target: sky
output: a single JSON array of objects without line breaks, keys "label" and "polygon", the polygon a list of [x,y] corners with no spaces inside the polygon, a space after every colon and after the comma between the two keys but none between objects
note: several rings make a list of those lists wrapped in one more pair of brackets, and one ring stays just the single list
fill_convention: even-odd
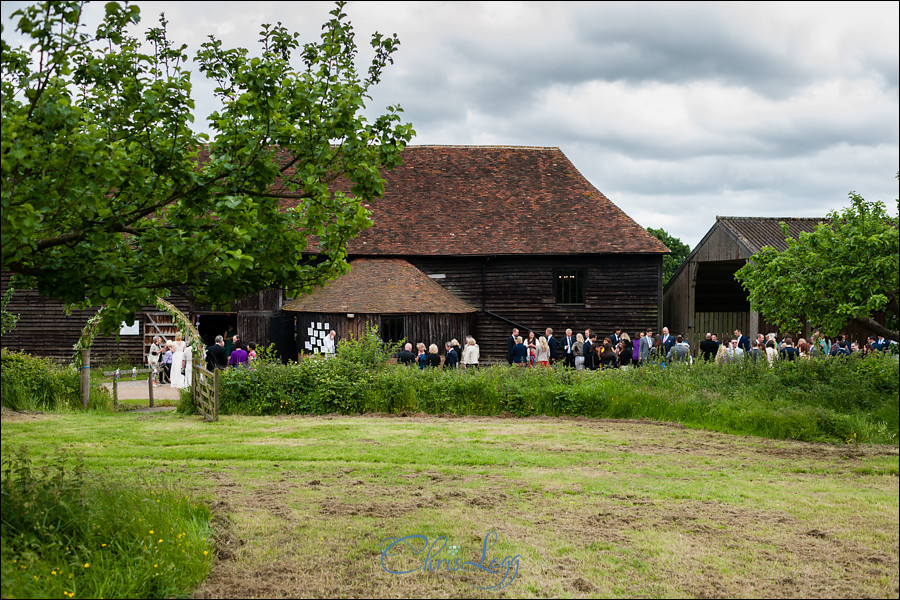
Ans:
[{"label": "sky", "polygon": [[[848,205],[848,193],[855,190],[868,200],[882,200],[896,214],[900,165],[900,32],[900,2],[867,3],[485,2],[371,2],[349,2],[346,9],[362,50],[373,32],[399,35],[400,47],[373,95],[368,114],[373,117],[398,103],[417,132],[412,144],[542,146],[559,147],[589,181],[643,227],[662,228],[694,248],[715,222],[715,216],[816,217]],[[333,2],[139,2],[143,17],[141,31],[156,24],[160,11],[168,18],[170,38],[196,51],[210,33],[228,45],[256,50],[260,24],[280,22],[301,34],[301,41],[316,41]],[[193,77],[199,125],[214,106],[211,91],[198,72]],[[9,35],[8,15],[22,2],[3,2],[4,39]]]}]

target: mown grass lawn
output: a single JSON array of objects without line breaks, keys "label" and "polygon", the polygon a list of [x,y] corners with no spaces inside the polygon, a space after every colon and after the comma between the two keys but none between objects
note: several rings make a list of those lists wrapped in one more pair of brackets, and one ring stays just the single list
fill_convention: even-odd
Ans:
[{"label": "mown grass lawn", "polygon": [[[88,467],[151,485],[169,483],[208,502],[218,517],[217,560],[208,581],[195,593],[209,597],[415,597],[795,596],[898,597],[898,450],[896,446],[825,445],[735,436],[651,422],[577,419],[409,416],[227,417],[213,424],[172,413],[123,413],[55,414],[11,417],[5,412],[2,427],[5,457],[12,446],[26,445],[31,455],[48,454],[57,447],[83,456]],[[499,573],[447,569],[448,565],[480,562],[509,558]],[[422,537],[394,547],[398,555],[383,557],[384,539],[424,535],[430,548],[414,555],[425,543]],[[397,575],[387,572],[416,569],[430,551],[432,569]],[[485,538],[493,530],[497,542],[485,553]],[[446,547],[438,553],[433,541],[446,535]]]}]

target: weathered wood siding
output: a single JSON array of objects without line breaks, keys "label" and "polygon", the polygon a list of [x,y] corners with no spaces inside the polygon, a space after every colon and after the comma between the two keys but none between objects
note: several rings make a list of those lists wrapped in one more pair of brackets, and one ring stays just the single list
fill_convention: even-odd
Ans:
[{"label": "weathered wood siding", "polygon": [[[520,329],[532,329],[541,334],[550,326],[558,337],[569,327],[577,332],[589,327],[600,335],[609,335],[616,325],[631,333],[647,327],[658,328],[661,287],[661,255],[596,255],[572,257],[494,257],[476,258],[460,257],[438,258],[406,257],[410,262],[430,276],[441,276],[434,279],[448,290],[470,304],[483,310],[478,313],[473,332],[484,360],[505,361],[506,340],[513,326],[503,319],[519,324]],[[556,305],[555,270],[568,268],[585,270],[585,303],[581,305]]]},{"label": "weathered wood siding", "polygon": [[[2,346],[11,350],[23,350],[31,354],[47,357],[62,362],[71,362],[74,353],[73,347],[77,342],[88,320],[96,314],[97,308],[75,311],[67,315],[63,303],[40,296],[36,290],[16,289],[7,310],[20,317],[15,329],[3,336]],[[94,364],[110,364],[120,360],[135,365],[146,363],[144,341],[149,322],[146,312],[155,317],[159,314],[159,308],[147,306],[135,315],[140,324],[139,335],[97,336],[93,343],[91,357]],[[190,311],[190,304],[182,297],[173,297],[168,299],[184,312]],[[3,272],[1,280],[3,294],[8,289],[11,278],[9,272]]]}]

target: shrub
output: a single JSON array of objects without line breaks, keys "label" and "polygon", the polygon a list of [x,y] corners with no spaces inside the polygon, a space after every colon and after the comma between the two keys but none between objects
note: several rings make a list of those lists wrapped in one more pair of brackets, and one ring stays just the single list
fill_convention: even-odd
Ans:
[{"label": "shrub", "polygon": [[506,411],[520,417],[534,415],[666,420],[732,433],[814,441],[894,442],[898,436],[898,360],[892,356],[776,362],[775,366],[747,361],[726,364],[654,365],[637,368],[593,372],[538,368],[494,367],[463,370],[425,369],[388,364],[381,357],[373,368],[370,353],[361,351],[351,353],[352,359],[313,357],[294,365],[262,364],[255,370],[230,370],[222,376],[220,407],[221,413],[264,414],[289,413],[309,414],[383,412],[450,413],[460,415],[496,415]]},{"label": "shrub", "polygon": [[[0,352],[0,379],[2,390],[0,394],[0,402],[2,406],[13,410],[48,411],[67,408],[75,409],[81,407],[80,392],[80,378],[77,370],[72,367],[62,367],[47,359],[32,356],[22,352],[12,352],[4,348]],[[111,396],[101,385],[92,383],[89,404],[90,409],[110,410],[112,402]]]}]

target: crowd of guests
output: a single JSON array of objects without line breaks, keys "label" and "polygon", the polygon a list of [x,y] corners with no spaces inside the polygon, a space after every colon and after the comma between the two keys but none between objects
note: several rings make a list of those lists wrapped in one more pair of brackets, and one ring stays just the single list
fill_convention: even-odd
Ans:
[{"label": "crowd of guests", "polygon": [[480,358],[480,350],[473,336],[466,336],[465,341],[465,346],[461,347],[456,339],[450,340],[444,344],[443,362],[437,344],[432,344],[426,348],[426,344],[419,342],[415,347],[417,352],[413,352],[413,343],[406,343],[397,356],[398,364],[411,365],[415,364],[421,369],[428,367],[459,368],[463,369],[477,366]]},{"label": "crowd of guests", "polygon": [[[192,384],[192,349],[184,340],[181,331],[175,333],[174,340],[167,340],[161,335],[154,336],[147,357],[149,367],[152,369],[158,385],[168,384],[175,388],[186,388]],[[229,333],[228,341],[223,335],[216,336],[214,343],[206,348],[205,357],[207,370],[242,367],[252,367],[257,357],[255,343],[244,344],[238,335]]]},{"label": "crowd of guests", "polygon": [[760,334],[753,340],[748,339],[740,330],[735,330],[733,338],[727,336],[720,342],[715,334],[707,333],[699,348],[701,358],[708,361],[713,360],[717,363],[728,362],[745,358],[759,360],[764,357],[771,365],[777,359],[792,361],[805,358],[831,356],[849,356],[853,354],[867,355],[888,352],[890,344],[881,336],[869,336],[862,346],[857,342],[850,342],[845,334],[840,334],[833,340],[829,340],[818,331],[814,331],[810,341],[800,337],[795,344],[791,336],[785,336],[779,342],[775,333]]},{"label": "crowd of guests", "polygon": [[[660,333],[655,335],[652,329],[637,332],[633,338],[619,328],[609,335],[602,338],[589,329],[576,333],[567,328],[564,335],[558,336],[548,327],[541,336],[531,329],[522,337],[518,328],[513,328],[507,340],[507,364],[522,367],[541,367],[562,366],[580,370],[593,370],[628,367],[639,367],[646,364],[679,362],[692,363],[696,359],[719,364],[746,359],[757,361],[766,360],[771,366],[777,359],[790,361],[817,356],[848,356],[854,353],[867,354],[887,351],[889,344],[883,337],[870,336],[864,346],[849,341],[846,335],[840,335],[834,340],[829,340],[816,331],[809,342],[802,337],[795,343],[791,336],[785,336],[779,341],[774,333],[757,335],[752,341],[739,330],[734,330],[734,337],[724,336],[721,341],[716,334],[707,333],[695,353],[684,336],[671,334],[667,326]],[[397,356],[398,363],[420,367],[466,368],[479,365],[479,348],[472,336],[467,336],[463,347],[455,339],[445,342],[443,356],[436,344],[429,345],[407,343]]]},{"label": "crowd of guests", "polygon": [[[588,328],[583,332],[575,333],[570,329],[566,329],[565,334],[559,337],[555,336],[552,328],[546,328],[542,336],[530,330],[523,338],[517,328],[513,328],[511,334],[507,340],[507,364],[525,367],[550,367],[558,364],[577,370],[595,370],[639,365],[645,360],[649,360],[653,345],[652,331],[641,332],[632,339],[619,328],[607,337],[600,338]],[[677,341],[672,337],[672,347]],[[668,330],[664,330],[668,340]]]},{"label": "crowd of guests", "polygon": [[206,348],[206,368],[211,371],[217,369],[251,367],[255,364],[257,356],[256,345],[253,341],[245,345],[239,335],[227,332],[230,336],[226,342],[226,336],[220,335],[216,336],[214,343]]}]

